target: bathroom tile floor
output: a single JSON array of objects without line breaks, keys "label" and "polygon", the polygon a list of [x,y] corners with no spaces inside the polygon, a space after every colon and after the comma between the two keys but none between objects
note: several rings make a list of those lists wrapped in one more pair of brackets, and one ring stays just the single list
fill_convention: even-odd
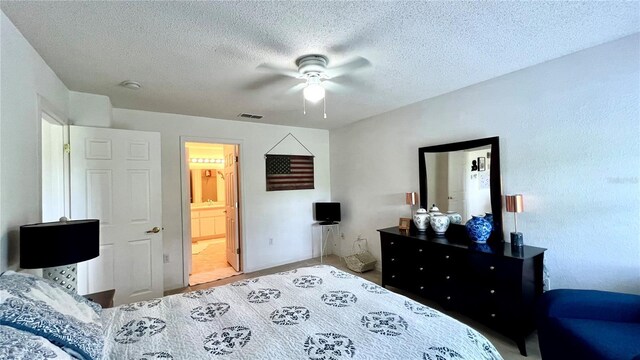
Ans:
[{"label": "bathroom tile floor", "polygon": [[200,284],[222,279],[240,274],[240,272],[236,272],[228,263],[226,257],[226,243],[224,238],[218,239],[202,240],[192,244],[192,271],[189,278],[190,285]]}]

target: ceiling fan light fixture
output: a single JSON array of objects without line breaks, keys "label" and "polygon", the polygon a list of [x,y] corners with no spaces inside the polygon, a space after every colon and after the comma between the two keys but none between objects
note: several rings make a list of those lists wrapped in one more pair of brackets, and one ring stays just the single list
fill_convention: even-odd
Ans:
[{"label": "ceiling fan light fixture", "polygon": [[325,90],[321,83],[320,78],[309,78],[306,86],[303,91],[303,95],[306,100],[315,103],[321,100],[325,97]]}]

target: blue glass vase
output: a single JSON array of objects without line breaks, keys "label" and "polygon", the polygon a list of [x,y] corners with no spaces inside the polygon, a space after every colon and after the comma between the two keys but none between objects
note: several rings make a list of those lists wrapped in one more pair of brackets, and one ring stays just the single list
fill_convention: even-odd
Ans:
[{"label": "blue glass vase", "polygon": [[484,244],[490,236],[492,231],[492,226],[490,222],[482,216],[472,216],[472,219],[468,221],[465,225],[468,235],[471,240],[476,243]]}]

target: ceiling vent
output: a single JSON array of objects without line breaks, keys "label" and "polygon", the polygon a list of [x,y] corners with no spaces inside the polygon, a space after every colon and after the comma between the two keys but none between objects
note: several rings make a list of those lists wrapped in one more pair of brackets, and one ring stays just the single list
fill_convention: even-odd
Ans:
[{"label": "ceiling vent", "polygon": [[126,81],[122,81],[119,85],[126,88],[133,90],[137,90],[141,88],[143,86],[138,82],[130,80],[124,80]]},{"label": "ceiling vent", "polygon": [[237,116],[243,118],[257,119],[261,119],[264,117],[261,115],[252,114],[246,113],[242,113]]}]

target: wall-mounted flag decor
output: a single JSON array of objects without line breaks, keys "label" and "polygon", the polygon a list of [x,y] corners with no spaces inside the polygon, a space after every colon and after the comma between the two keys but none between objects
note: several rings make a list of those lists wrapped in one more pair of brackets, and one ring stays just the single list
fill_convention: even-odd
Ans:
[{"label": "wall-mounted flag decor", "polygon": [[[266,179],[266,190],[270,191],[291,190],[314,189],[314,156],[296,137],[289,133],[268,151],[265,155]],[[285,139],[290,136],[294,138],[310,155],[298,155],[268,154]]]},{"label": "wall-mounted flag decor", "polygon": [[314,189],[314,160],[313,156],[288,155],[266,155],[266,173],[267,191],[287,190],[308,189]]}]

